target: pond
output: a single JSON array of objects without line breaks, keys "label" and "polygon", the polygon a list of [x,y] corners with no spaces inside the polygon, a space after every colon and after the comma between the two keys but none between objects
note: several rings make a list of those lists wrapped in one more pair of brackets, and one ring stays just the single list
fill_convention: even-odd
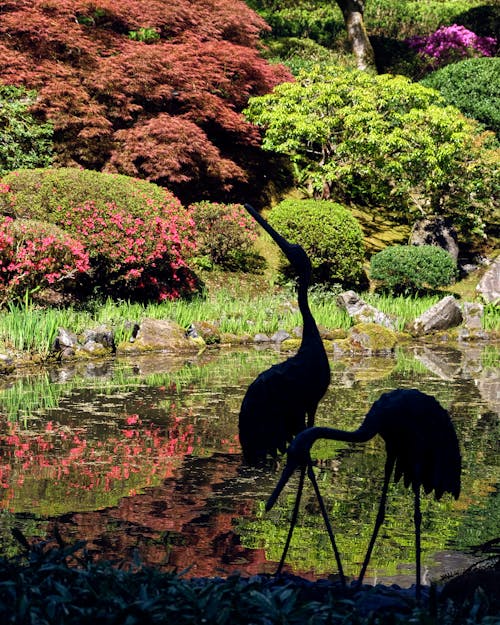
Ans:
[{"label": "pond", "polygon": [[[50,368],[4,381],[0,389],[0,555],[12,555],[21,551],[10,530],[17,526],[29,539],[54,537],[55,527],[66,541],[86,540],[91,554],[121,563],[139,561],[190,576],[226,575],[238,571],[246,575],[275,571],[285,539],[294,499],[296,481],[292,481],[269,514],[263,507],[279,476],[280,466],[256,469],[242,464],[237,425],[239,408],[248,384],[263,370],[289,356],[272,348],[239,350],[208,350],[194,358],[153,355],[95,363],[81,363]],[[458,502],[447,495],[439,502],[423,496],[423,572],[426,583],[474,561],[467,548],[497,537],[500,524],[499,417],[500,413],[499,348],[492,345],[460,348],[414,345],[384,357],[330,357],[333,381],[317,412],[316,423],[354,430],[379,394],[397,387],[414,387],[434,395],[450,412],[458,434],[463,456],[462,493]],[[358,575],[376,514],[385,457],[383,441],[377,437],[364,446],[330,441],[318,442],[312,453],[317,462],[316,474],[328,508],[347,575]],[[366,581],[410,585],[414,580],[412,496],[402,485],[391,485],[386,520],[373,554]],[[308,483],[286,569],[312,579],[336,573],[335,563],[312,488]]]}]

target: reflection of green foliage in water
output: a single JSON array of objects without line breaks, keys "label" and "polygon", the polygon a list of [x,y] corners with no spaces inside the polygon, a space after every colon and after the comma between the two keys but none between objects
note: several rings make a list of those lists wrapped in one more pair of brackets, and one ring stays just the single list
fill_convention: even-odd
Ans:
[{"label": "reflection of green foliage in water", "polygon": [[[205,352],[189,361],[177,360],[165,371],[140,375],[140,365],[127,359],[113,364],[103,378],[75,374],[70,381],[53,383],[48,372],[15,381],[14,385],[0,392],[0,404],[15,426],[24,427],[22,444],[31,444],[50,418],[72,433],[82,427],[88,449],[101,443],[111,452],[120,439],[124,418],[137,412],[145,424],[155,423],[160,429],[166,461],[183,462],[182,452],[169,459],[166,442],[188,433],[186,426],[193,427],[188,444],[181,451],[203,458],[219,451],[238,454],[237,418],[245,387],[263,370],[287,356],[270,350]],[[499,522],[498,497],[493,490],[498,481],[498,417],[486,409],[472,380],[443,381],[427,372],[420,361],[401,349],[391,358],[353,357],[332,361],[332,388],[319,406],[317,424],[355,430],[373,401],[383,392],[398,386],[415,386],[434,395],[452,412],[464,452],[463,495],[457,504],[446,498],[442,504],[423,496],[424,520],[423,538],[424,558],[455,540],[462,547],[489,539]],[[368,444],[352,449],[344,444],[318,442],[314,448],[319,479],[349,574],[357,574],[368,542],[376,512],[384,462],[383,442],[376,438]],[[33,501],[48,515],[77,510],[91,510],[114,505],[121,498],[155,483],[166,473],[153,473],[149,451],[134,460],[138,472],[116,475],[111,489],[87,488],[98,474],[84,475],[81,468],[90,466],[80,460],[71,465],[67,480],[55,484],[46,465],[39,477],[22,468],[25,457],[14,458],[11,463],[25,482],[15,486],[15,501],[7,499],[7,490],[2,491],[6,508],[21,511],[33,510]],[[387,573],[395,572],[397,561],[413,562],[412,494],[399,485],[391,487],[387,523],[376,546],[372,566]],[[331,549],[310,485],[289,560],[298,568],[329,572],[334,565]],[[270,559],[279,560],[287,531],[294,491],[291,487],[269,515],[260,510],[255,518],[239,521],[237,530],[245,547],[264,547]],[[482,361],[487,364],[496,362],[494,350],[488,350]],[[145,427],[135,427],[133,442],[140,442]],[[117,455],[113,464],[123,469],[123,458]],[[92,470],[99,465],[98,457],[89,462]],[[39,459],[48,459],[45,451]]]},{"label": "reflection of green foliage in water", "polygon": [[[74,389],[90,389],[95,393],[112,394],[133,391],[140,387],[175,387],[179,397],[183,397],[186,390],[194,384],[198,388],[210,389],[227,382],[227,370],[239,374],[242,380],[250,379],[269,364],[270,357],[269,352],[252,352],[252,357],[248,359],[248,352],[229,351],[220,357],[201,364],[186,363],[172,371],[139,375],[132,365],[125,364],[112,366],[111,375],[104,377],[92,377],[80,373],[63,382],[53,381],[48,371],[44,370],[36,374],[31,374],[17,379],[10,385],[0,390],[0,407],[9,420],[26,419],[40,411],[52,410],[58,407],[61,399],[70,395]],[[276,353],[274,361],[278,361],[281,357]],[[239,380],[235,379],[233,383],[238,384]]]},{"label": "reflection of green foliage in water", "polygon": [[[354,576],[358,575],[371,534],[377,510],[383,470],[383,458],[380,441],[373,441],[363,448],[359,447],[352,453],[342,451],[342,446],[320,442],[314,449],[314,458],[333,457],[332,447],[338,447],[329,470],[324,467],[316,471],[320,488],[325,500],[347,575]],[[414,558],[413,495],[400,484],[391,484],[384,527],[376,544],[370,571],[383,570],[385,575],[396,575],[398,562],[412,562]],[[306,481],[306,492],[296,532],[293,537],[288,560],[297,570],[312,570],[319,574],[336,573],[332,550],[311,485]],[[285,540],[295,496],[295,487],[291,486],[270,514],[266,514],[260,509],[257,521],[242,521],[240,528],[245,546],[265,548],[267,559],[279,561]],[[459,521],[456,515],[450,514],[456,504],[448,497],[437,503],[429,497],[422,497],[422,510],[424,517],[422,543],[424,559],[443,548],[455,535]]]},{"label": "reflection of green foliage in water", "polygon": [[9,558],[18,554],[22,549],[19,543],[13,536],[10,529],[15,526],[22,531],[23,535],[29,539],[32,537],[38,537],[44,530],[43,524],[38,520],[30,518],[20,518],[14,515],[11,511],[0,509],[0,535],[1,555]]},{"label": "reflection of green foliage in water", "polygon": [[393,373],[400,376],[402,378],[408,378],[406,377],[414,378],[415,376],[428,374],[428,370],[422,362],[417,359],[409,352],[398,347],[396,349],[396,361]]},{"label": "reflection of green foliage in water", "polygon": [[483,368],[488,369],[494,369],[498,370],[500,363],[500,350],[497,346],[491,345],[486,345],[481,352],[481,363]]}]

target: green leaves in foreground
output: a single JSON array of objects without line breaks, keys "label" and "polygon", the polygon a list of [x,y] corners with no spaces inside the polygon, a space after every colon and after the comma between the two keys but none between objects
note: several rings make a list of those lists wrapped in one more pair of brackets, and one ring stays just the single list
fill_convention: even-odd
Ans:
[{"label": "green leaves in foreground", "polygon": [[462,607],[461,615],[464,619],[457,620],[454,607],[436,605],[434,594],[431,608],[417,604],[409,592],[388,588],[369,588],[357,593],[326,582],[310,583],[300,578],[257,576],[246,578],[238,577],[189,580],[176,575],[137,565],[130,570],[113,566],[108,562],[93,563],[85,552],[83,542],[68,547],[58,538],[58,547],[42,542],[31,547],[21,533],[17,537],[25,547],[27,561],[24,565],[20,560],[0,560],[0,622],[14,624],[79,625],[83,623],[137,625],[148,624],[207,625],[267,625],[278,624],[301,625],[374,625],[378,623],[436,625],[454,625],[463,622],[493,625],[496,617],[487,615],[488,601],[484,594],[478,594],[467,610],[474,620],[467,619]]}]

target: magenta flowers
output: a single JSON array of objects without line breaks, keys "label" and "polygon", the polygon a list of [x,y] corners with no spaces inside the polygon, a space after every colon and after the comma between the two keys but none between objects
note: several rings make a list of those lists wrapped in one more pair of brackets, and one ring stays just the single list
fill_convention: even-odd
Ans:
[{"label": "magenta flowers", "polygon": [[433,33],[426,36],[415,36],[407,39],[406,43],[422,57],[428,60],[433,69],[450,63],[459,61],[467,58],[481,56],[494,56],[497,48],[497,40],[492,37],[480,36],[460,25],[454,24],[450,26],[442,26]]}]

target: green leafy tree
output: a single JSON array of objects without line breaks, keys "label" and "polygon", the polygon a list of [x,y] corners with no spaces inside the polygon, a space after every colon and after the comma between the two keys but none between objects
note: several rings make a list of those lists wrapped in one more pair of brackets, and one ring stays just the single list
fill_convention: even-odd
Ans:
[{"label": "green leafy tree", "polygon": [[48,166],[52,159],[52,146],[53,126],[49,123],[40,123],[30,112],[30,107],[36,102],[36,92],[22,87],[0,84],[0,175],[19,168],[28,168]]},{"label": "green leafy tree", "polygon": [[247,117],[263,129],[263,148],[291,156],[299,179],[315,197],[330,197],[386,209],[410,222],[417,216],[443,215],[450,217],[468,238],[472,233],[483,234],[490,212],[496,207],[494,197],[498,195],[498,147],[492,134],[482,133],[477,123],[464,117],[455,107],[447,106],[437,92],[401,76],[375,75],[356,70],[351,71],[338,67],[330,67],[299,74],[297,82],[278,85],[271,94],[251,99],[246,110]]}]

